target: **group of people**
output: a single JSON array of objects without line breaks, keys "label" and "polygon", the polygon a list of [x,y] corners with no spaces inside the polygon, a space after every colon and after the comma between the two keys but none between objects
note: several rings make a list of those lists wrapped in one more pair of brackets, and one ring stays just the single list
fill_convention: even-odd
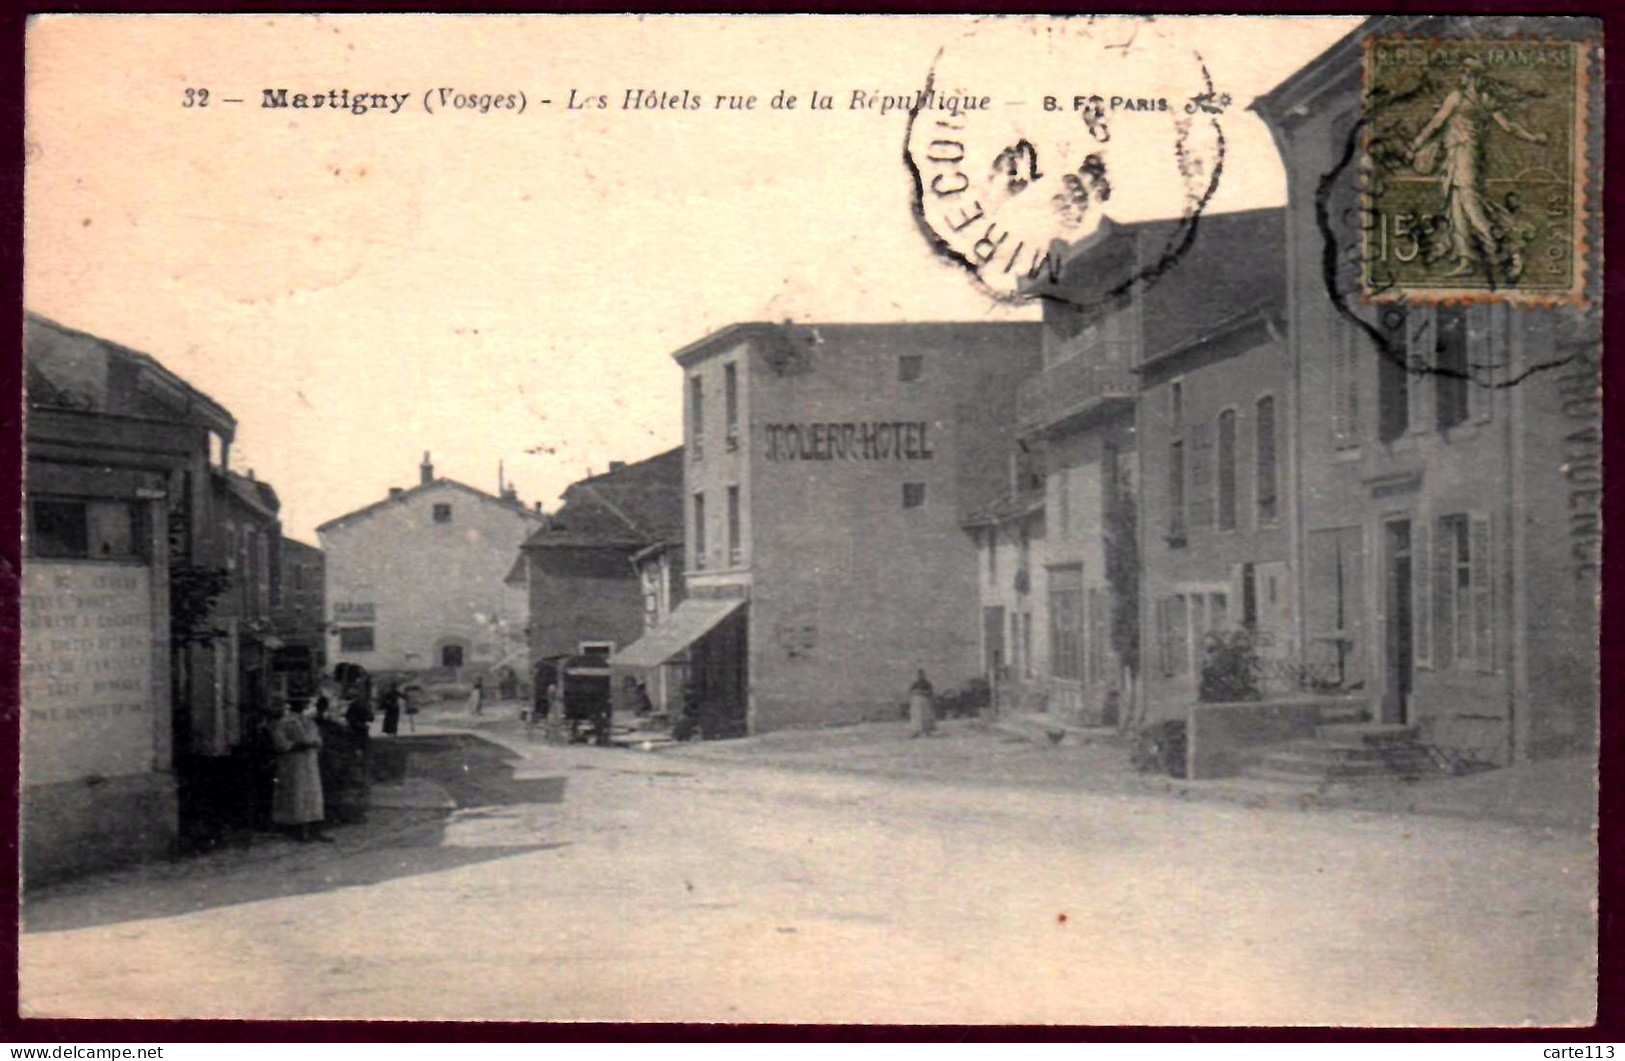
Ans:
[{"label": "group of people", "polygon": [[383,734],[396,736],[403,713],[412,729],[415,710],[398,683],[387,683],[374,705],[371,679],[358,675],[344,684],[326,681],[314,697],[276,701],[266,728],[268,751],[276,758],[272,777],[271,822],[301,841],[331,841],[324,826],[334,823],[350,824],[364,822],[370,801],[369,747],[372,723],[381,713]]}]

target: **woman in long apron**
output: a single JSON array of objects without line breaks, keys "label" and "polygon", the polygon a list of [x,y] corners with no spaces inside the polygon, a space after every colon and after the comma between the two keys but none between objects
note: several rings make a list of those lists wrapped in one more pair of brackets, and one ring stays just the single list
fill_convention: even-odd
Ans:
[{"label": "woman in long apron", "polygon": [[920,669],[914,682],[909,689],[909,713],[912,726],[910,737],[931,736],[936,729],[936,721],[934,699],[934,688],[926,677],[924,670]]},{"label": "woman in long apron", "polygon": [[277,758],[272,818],[275,824],[289,828],[297,839],[331,841],[331,837],[319,832],[318,828],[324,817],[323,797],[318,754],[323,742],[315,722],[303,714],[304,704],[292,710],[284,702],[281,714],[272,726],[272,742]]}]

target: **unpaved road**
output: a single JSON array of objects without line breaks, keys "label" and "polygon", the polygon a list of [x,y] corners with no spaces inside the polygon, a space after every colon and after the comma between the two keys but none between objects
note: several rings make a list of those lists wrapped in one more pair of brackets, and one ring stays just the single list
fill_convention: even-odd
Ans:
[{"label": "unpaved road", "polygon": [[1118,796],[757,769],[668,756],[541,745],[511,763],[471,752],[417,757],[416,773],[435,776],[464,806],[448,818],[406,815],[362,845],[291,847],[275,860],[214,861],[48,890],[29,900],[21,946],[21,996],[24,1015],[309,1018],[567,1019],[731,1021],[1353,1024],[1589,1022],[1594,1014],[1595,847],[1586,835],[1407,815],[1260,810],[1142,795]]}]

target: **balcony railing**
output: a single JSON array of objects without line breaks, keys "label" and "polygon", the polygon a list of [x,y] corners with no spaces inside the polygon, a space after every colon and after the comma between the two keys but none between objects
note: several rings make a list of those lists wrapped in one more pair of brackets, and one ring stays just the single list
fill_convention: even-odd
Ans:
[{"label": "balcony railing", "polygon": [[1115,400],[1132,398],[1136,394],[1138,385],[1124,351],[1121,362],[1103,362],[1094,358],[1079,356],[1055,364],[1023,382],[1018,390],[1017,407],[1019,427],[1026,432],[1040,431],[1072,418],[1086,416]]}]

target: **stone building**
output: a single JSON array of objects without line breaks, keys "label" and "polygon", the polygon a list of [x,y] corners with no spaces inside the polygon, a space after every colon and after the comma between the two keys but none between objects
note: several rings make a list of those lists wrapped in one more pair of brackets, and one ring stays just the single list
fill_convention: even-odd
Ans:
[{"label": "stone building", "polygon": [[30,314],[26,319],[26,551],[21,578],[22,834],[23,874],[29,881],[171,851],[179,840],[183,807],[176,775],[192,776],[191,764],[230,752],[225,741],[238,705],[215,699],[212,601],[220,560],[211,484],[223,475],[236,424],[229,412],[148,355]]},{"label": "stone building", "polygon": [[1593,321],[1579,308],[1518,306],[1495,300],[1449,304],[1389,299],[1368,304],[1358,296],[1357,255],[1327,241],[1358,239],[1353,227],[1326,228],[1321,220],[1359,217],[1354,159],[1362,119],[1361,48],[1372,34],[1517,36],[1528,28],[1516,18],[1453,20],[1395,15],[1371,19],[1252,105],[1272,129],[1286,166],[1288,194],[1286,225],[1291,403],[1295,408],[1286,517],[1299,526],[1294,545],[1304,575],[1294,586],[1294,629],[1307,650],[1340,657],[1348,684],[1364,686],[1382,721],[1417,726],[1429,742],[1471,759],[1494,761],[1555,755],[1596,747],[1598,685],[1599,342]]},{"label": "stone building", "polygon": [[687,650],[702,706],[720,732],[760,731],[895,716],[917,669],[924,669],[941,690],[957,688],[982,674],[976,550],[960,522],[1006,488],[1017,382],[1038,365],[1038,326],[1026,323],[808,324],[745,323],[709,335],[673,355],[684,370],[685,599],[658,631],[615,657],[616,663],[651,667]]},{"label": "stone building", "polygon": [[282,691],[294,697],[313,693],[326,667],[325,599],[324,590],[325,558],[321,549],[284,535],[280,538],[278,578],[274,586],[273,621],[278,644],[273,653],[273,670],[275,679]]},{"label": "stone building", "polygon": [[545,521],[540,511],[525,507],[510,489],[496,496],[451,479],[437,476],[426,452],[417,485],[409,489],[393,488],[385,499],[321,524],[316,530],[325,560],[325,587],[329,666],[353,662],[374,673],[408,673],[456,682],[525,668],[526,599],[523,591],[505,581],[522,542]]},{"label": "stone building", "polygon": [[529,645],[531,666],[554,655],[610,655],[643,636],[651,603],[658,614],[662,599],[670,606],[674,584],[668,569],[657,584],[647,584],[634,559],[643,553],[653,576],[661,569],[662,544],[682,541],[683,453],[679,447],[636,463],[612,462],[608,471],[576,482],[563,491],[561,507],[524,541],[522,560],[510,578],[526,592],[529,610]]}]

